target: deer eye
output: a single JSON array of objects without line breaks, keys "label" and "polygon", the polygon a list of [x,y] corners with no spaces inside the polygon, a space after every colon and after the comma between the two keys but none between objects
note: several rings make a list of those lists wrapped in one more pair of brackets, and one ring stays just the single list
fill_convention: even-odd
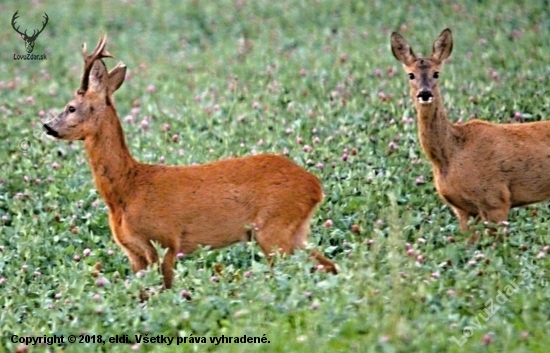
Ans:
[{"label": "deer eye", "polygon": [[438,79],[439,77],[439,72],[434,72],[433,77],[433,78]]},{"label": "deer eye", "polygon": [[413,73],[409,73],[408,75],[410,80],[412,80],[416,77],[415,76]]},{"label": "deer eye", "polygon": [[68,109],[69,113],[74,113],[76,110],[74,106],[69,106]]}]

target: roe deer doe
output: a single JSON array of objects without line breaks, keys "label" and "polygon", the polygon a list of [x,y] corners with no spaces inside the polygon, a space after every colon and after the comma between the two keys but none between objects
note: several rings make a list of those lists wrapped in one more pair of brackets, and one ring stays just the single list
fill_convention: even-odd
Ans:
[{"label": "roe deer doe", "polygon": [[[254,237],[270,262],[274,249],[290,255],[294,249],[305,248],[311,217],[323,198],[322,186],[317,178],[285,157],[267,154],[225,160],[197,166],[170,166],[142,164],[136,161],[128,150],[112,96],[125,80],[126,66],[120,63],[108,73],[102,58],[113,57],[104,49],[107,36],[103,36],[92,54],[88,56],[83,45],[84,69],[81,86],[59,116],[43,126],[47,133],[59,139],[84,141],[96,187],[108,206],[110,227],[116,242],[126,252],[135,273],[160,260],[151,241],[156,241],[167,250],[161,269],[166,289],[172,287],[174,261],[178,253],[191,253],[200,245],[218,248],[249,240]],[[336,266],[314,249],[311,254],[328,272],[337,273]]]},{"label": "roe deer doe", "polygon": [[[550,198],[550,121],[516,124],[498,124],[475,120],[462,124],[452,124],[447,118],[438,84],[438,80],[444,61],[450,56],[452,49],[452,37],[450,29],[445,29],[439,36],[433,45],[432,54],[428,57],[417,56],[402,36],[394,31],[391,36],[391,48],[396,59],[401,62],[409,78],[410,93],[417,111],[419,138],[424,152],[432,164],[435,186],[440,196],[452,209],[458,218],[461,232],[468,230],[468,220],[470,216],[496,223],[506,221],[510,208],[539,202]],[[475,242],[477,237],[473,236],[470,241]]]}]

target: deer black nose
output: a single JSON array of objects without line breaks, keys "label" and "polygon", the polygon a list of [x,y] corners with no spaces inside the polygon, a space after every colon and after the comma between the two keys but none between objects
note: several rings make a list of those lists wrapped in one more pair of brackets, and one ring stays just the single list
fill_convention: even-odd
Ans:
[{"label": "deer black nose", "polygon": [[58,137],[58,132],[53,129],[46,124],[43,124],[43,129],[45,130],[47,134],[52,136],[54,137]]},{"label": "deer black nose", "polygon": [[433,96],[432,92],[428,90],[422,90],[417,94],[417,98],[418,98],[423,101],[429,101]]}]

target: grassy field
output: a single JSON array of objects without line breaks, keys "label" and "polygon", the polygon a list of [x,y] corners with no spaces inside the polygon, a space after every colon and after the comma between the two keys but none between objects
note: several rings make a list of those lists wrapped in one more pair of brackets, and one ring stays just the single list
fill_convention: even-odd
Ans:
[{"label": "grassy field", "polygon": [[[453,214],[435,193],[430,166],[419,146],[415,114],[408,94],[407,77],[390,52],[389,33],[398,29],[418,52],[428,54],[437,35],[448,26],[454,31],[454,51],[440,78],[450,120],[457,122],[476,117],[497,123],[550,119],[550,9],[547,1],[298,1],[233,0],[209,1],[153,1],[79,2],[32,1],[24,4],[10,0],[1,2],[0,110],[0,352],[25,348],[12,336],[29,337],[84,335],[65,347],[29,344],[29,352],[55,351],[78,352],[102,351],[297,352],[547,352],[550,344],[550,287],[548,281],[548,202],[510,211],[506,240],[501,244],[486,236],[477,246],[468,246]],[[336,262],[342,273],[336,276],[313,272],[305,251],[277,261],[272,272],[254,242],[216,251],[204,249],[177,261],[174,289],[161,292],[159,275],[155,269],[138,278],[131,273],[128,260],[111,238],[106,207],[94,187],[82,142],[54,141],[40,132],[41,122],[62,109],[79,85],[82,68],[81,43],[93,47],[102,32],[109,35],[107,48],[117,59],[105,61],[110,68],[120,60],[128,66],[128,78],[114,98],[132,154],[143,163],[190,164],[266,152],[285,154],[321,178],[326,196],[312,223],[311,243]],[[46,54],[47,61],[14,60],[14,54],[25,54],[24,42],[9,24],[17,9],[21,28],[38,29],[45,11],[50,21],[36,41],[33,54]],[[178,337],[187,340],[182,344],[136,343],[136,335]],[[265,337],[264,343],[210,343],[221,337]],[[108,342],[117,335],[128,335],[130,344]]]}]

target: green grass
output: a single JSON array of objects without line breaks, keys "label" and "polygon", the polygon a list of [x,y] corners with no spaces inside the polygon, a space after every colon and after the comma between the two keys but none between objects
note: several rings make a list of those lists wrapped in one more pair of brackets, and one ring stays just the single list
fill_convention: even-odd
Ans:
[{"label": "green grass", "polygon": [[[91,2],[3,2],[0,6],[2,15],[0,67],[0,350],[13,351],[21,345],[10,341],[11,335],[31,336],[83,334],[101,335],[103,339],[122,334],[177,337],[204,337],[208,343],[184,343],[179,351],[242,352],[546,352],[549,344],[550,288],[547,284],[549,261],[542,249],[548,242],[548,202],[510,211],[507,241],[497,244],[487,237],[476,247],[466,246],[467,234],[459,233],[457,220],[435,193],[429,164],[420,148],[405,75],[391,54],[388,35],[399,29],[417,52],[427,53],[438,34],[448,26],[454,31],[454,51],[440,78],[450,119],[456,121],[476,117],[495,122],[510,122],[517,111],[530,121],[550,118],[549,6],[545,1],[413,1],[221,1],[167,1],[161,6],[150,1]],[[217,251],[201,250],[177,262],[174,290],[159,291],[160,277],[154,269],[139,278],[131,274],[129,262],[111,238],[106,207],[96,191],[81,142],[55,141],[37,132],[49,109],[59,112],[78,86],[82,69],[81,43],[92,47],[101,33],[108,33],[107,47],[117,60],[105,60],[110,68],[119,60],[128,65],[129,77],[114,98],[132,154],[142,162],[176,164],[200,163],[261,152],[285,153],[322,179],[326,197],[312,223],[311,242],[339,265],[341,275],[314,274],[304,252],[279,260],[271,272],[256,244],[244,244]],[[36,42],[33,54],[47,53],[47,61],[15,61],[12,55],[25,53],[24,42],[12,29],[9,20],[19,9],[21,29],[38,27],[45,11],[51,20]],[[66,346],[65,352],[118,351],[162,352],[175,350],[163,344],[74,344]],[[209,337],[265,336],[270,343],[214,345]],[[504,303],[485,321],[490,301]],[[504,298],[500,294],[514,280],[518,289]],[[474,334],[460,347],[451,339],[463,340],[463,331]],[[46,351],[47,346],[30,347],[31,352]],[[103,264],[99,274],[93,270],[97,262]],[[359,225],[360,233],[351,232],[351,225]],[[526,273],[530,263],[537,269]]]}]

